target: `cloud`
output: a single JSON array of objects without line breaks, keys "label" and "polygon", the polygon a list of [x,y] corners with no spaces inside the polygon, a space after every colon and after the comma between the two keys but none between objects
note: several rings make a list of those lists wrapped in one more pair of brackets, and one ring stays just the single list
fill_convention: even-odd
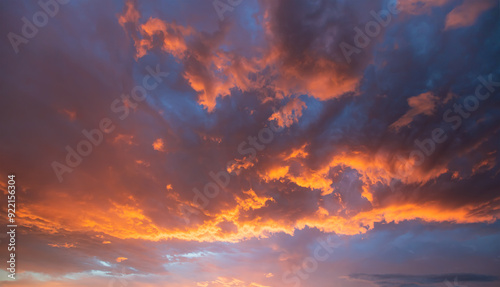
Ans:
[{"label": "cloud", "polygon": [[180,26],[175,23],[167,23],[159,19],[151,18],[146,22],[138,27],[140,33],[143,37],[139,43],[135,43],[137,50],[137,59],[145,56],[148,50],[153,48],[155,40],[154,37],[157,36],[160,38],[160,45],[162,50],[173,55],[178,58],[182,58],[188,47],[185,39],[195,32],[192,28]]},{"label": "cloud", "polygon": [[408,126],[413,121],[415,117],[422,114],[425,115],[431,115],[434,113],[436,105],[438,98],[431,93],[427,92],[414,97],[408,98],[408,105],[412,108],[403,115],[403,116],[389,126],[396,130],[398,130],[403,127]]},{"label": "cloud", "polygon": [[495,282],[500,281],[500,277],[489,275],[460,273],[458,274],[426,275],[416,275],[394,274],[350,274],[347,278],[351,280],[357,280],[364,281],[376,284],[378,286],[392,286],[396,287],[411,286],[434,286],[434,284],[444,284],[447,280],[452,281],[456,278],[459,283],[461,284],[469,282]]},{"label": "cloud", "polygon": [[439,7],[447,4],[454,1],[450,0],[408,0],[406,1],[398,1],[398,2],[397,6],[399,10],[412,14],[418,14],[429,13],[433,7]]},{"label": "cloud", "polygon": [[256,283],[246,283],[243,281],[233,278],[218,277],[217,280],[216,280],[209,282],[199,282],[198,281],[197,286],[202,287],[228,287],[232,286],[251,287],[270,287]]},{"label": "cloud", "polygon": [[471,26],[478,18],[483,12],[497,5],[498,5],[498,1],[492,0],[480,0],[478,1],[466,0],[459,6],[453,9],[446,17],[445,30]]},{"label": "cloud", "polygon": [[159,138],[155,140],[152,145],[154,150],[159,151],[163,151],[164,153],[165,149],[165,144],[163,140],[164,139]]},{"label": "cloud", "polygon": [[280,110],[273,113],[269,119],[271,121],[276,120],[279,127],[288,127],[299,120],[302,115],[302,109],[306,107],[305,103],[299,99],[292,99],[292,100],[280,109]]},{"label": "cloud", "polygon": [[[351,8],[327,4],[329,8],[335,10],[333,18],[339,18],[336,25],[318,20],[309,31],[300,31],[290,34],[280,23],[275,23],[276,19],[293,23],[292,17],[307,18],[309,13],[315,13],[323,9],[315,3],[302,8],[298,1],[288,8],[288,3],[279,1],[275,3],[262,5],[265,15],[272,16],[264,18],[260,24],[266,28],[265,36],[272,40],[264,52],[257,50],[255,54],[265,54],[259,59],[255,55],[245,56],[217,47],[226,42],[230,27],[222,25],[218,31],[211,34],[197,33],[192,27],[166,22],[157,18],[151,18],[144,24],[134,22],[141,37],[132,36],[137,52],[138,59],[145,56],[148,51],[153,51],[157,48],[176,57],[183,65],[183,76],[198,94],[198,102],[210,112],[214,110],[217,98],[231,95],[232,88],[244,91],[252,91],[272,87],[272,91],[279,97],[297,95],[306,93],[323,100],[339,97],[347,93],[356,93],[363,67],[368,64],[370,54],[360,55],[353,65],[348,64],[333,45],[344,39],[352,41],[352,37],[346,33],[336,36],[333,31],[353,29],[352,20],[342,17],[342,11]],[[137,9],[136,5],[129,2],[119,19],[129,19],[129,14],[137,15],[137,10],[132,13],[129,9]],[[301,38],[300,45],[289,45],[290,37]],[[317,39],[311,38],[316,33]]]},{"label": "cloud", "polygon": [[[13,51],[7,40],[0,43],[5,61],[1,79],[2,97],[0,112],[2,140],[0,158],[4,175],[13,171],[20,177],[17,194],[22,202],[18,212],[23,274],[17,284],[21,286],[105,286],[123,277],[139,286],[191,286],[197,283],[282,286],[282,274],[313,254],[317,239],[334,233],[347,241],[302,284],[310,286],[342,285],[341,275],[359,273],[358,279],[399,284],[437,280],[416,277],[372,278],[368,274],[421,272],[427,274],[479,269],[493,275],[498,253],[499,183],[499,91],[480,88],[491,96],[461,120],[460,128],[455,130],[441,117],[445,111],[465,102],[481,83],[477,76],[492,74],[493,81],[500,80],[497,18],[472,6],[474,19],[456,17],[464,29],[442,29],[469,1],[399,1],[402,11],[350,64],[346,62],[338,43],[353,43],[356,27],[364,27],[389,1],[246,1],[221,23],[210,1],[187,0],[175,5],[169,2],[105,2],[97,7],[80,3],[68,4],[22,51],[21,57],[8,57]],[[82,130],[93,130],[105,116],[117,126],[59,183],[50,165],[54,161],[66,163],[67,149],[87,139]],[[16,1],[0,4],[6,15],[0,19],[2,32],[18,31],[27,10],[39,7]],[[171,75],[149,93],[145,101],[134,103],[128,94],[157,65]],[[436,127],[446,129],[447,141],[434,145],[434,151],[418,166],[409,154],[420,149],[414,142],[429,138]],[[284,127],[266,144],[248,143],[272,123]],[[110,105],[115,101],[129,116],[123,121]],[[231,172],[227,185],[220,183],[225,171]],[[398,172],[405,166],[414,166],[408,174]],[[0,181],[0,191],[7,193],[6,181]]]}]

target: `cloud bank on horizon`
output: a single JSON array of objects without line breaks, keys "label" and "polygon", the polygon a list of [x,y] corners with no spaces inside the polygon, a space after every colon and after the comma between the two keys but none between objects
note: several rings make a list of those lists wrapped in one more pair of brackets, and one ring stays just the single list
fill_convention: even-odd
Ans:
[{"label": "cloud bank on horizon", "polygon": [[[16,173],[18,182],[19,265],[17,281],[8,280],[6,270],[0,271],[0,281],[7,286],[290,286],[444,286],[455,279],[463,286],[496,286],[500,280],[500,164],[500,55],[499,2],[492,0],[396,0],[157,1],[79,1],[1,2],[2,57],[1,174]],[[47,23],[41,23],[39,10],[47,14]],[[0,189],[7,195],[6,181],[0,181]],[[7,253],[2,242],[2,258]],[[4,207],[0,216],[7,217]]]}]

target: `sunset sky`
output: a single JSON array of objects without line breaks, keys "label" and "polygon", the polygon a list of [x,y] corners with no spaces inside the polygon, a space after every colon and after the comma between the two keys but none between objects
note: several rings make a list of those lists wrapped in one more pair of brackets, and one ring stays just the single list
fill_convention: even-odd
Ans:
[{"label": "sunset sky", "polygon": [[[489,287],[500,286],[500,9],[498,0],[135,0],[43,0],[39,1],[0,1],[1,100],[0,109],[0,232],[0,286],[92,287],[300,287]],[[16,174],[16,241],[17,279],[7,278],[7,174]]]}]

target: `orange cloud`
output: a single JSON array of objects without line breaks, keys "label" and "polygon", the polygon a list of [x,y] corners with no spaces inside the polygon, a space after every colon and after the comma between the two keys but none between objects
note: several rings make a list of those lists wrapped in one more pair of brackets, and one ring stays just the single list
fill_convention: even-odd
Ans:
[{"label": "orange cloud", "polygon": [[132,135],[118,134],[113,140],[114,143],[123,143],[129,145],[134,145],[134,136]]},{"label": "orange cloud", "polygon": [[132,1],[127,1],[125,4],[125,11],[123,14],[119,15],[118,20],[119,24],[124,28],[127,23],[130,23],[137,24],[140,18],[140,13],[135,9],[136,2]]},{"label": "orange cloud", "polygon": [[251,189],[247,191],[242,192],[249,197],[245,198],[247,199],[242,199],[239,197],[235,198],[238,203],[238,208],[240,208],[243,210],[248,210],[252,209],[253,210],[258,209],[264,206],[269,201],[274,203],[274,199],[269,197],[260,197]]},{"label": "orange cloud", "polygon": [[55,243],[53,244],[48,244],[49,246],[61,248],[71,248],[76,247],[76,245],[72,243],[68,243],[60,244]]},{"label": "orange cloud", "polygon": [[278,77],[275,84],[276,91],[286,96],[291,95],[295,95],[308,94],[320,100],[326,100],[336,98],[348,92],[355,92],[358,88],[360,78],[348,74],[342,71],[346,68],[341,65],[325,59],[314,59],[307,56],[306,60],[300,66],[294,67],[280,67]]},{"label": "orange cloud", "polygon": [[123,257],[118,257],[117,259],[116,257],[116,262],[118,262],[119,263],[124,261],[128,259],[129,258]]},{"label": "orange cloud", "polygon": [[147,50],[153,49],[153,44],[154,36],[158,36],[162,38],[162,50],[173,55],[178,58],[182,58],[187,48],[186,38],[195,32],[191,27],[184,27],[175,23],[168,23],[156,18],[151,18],[144,24],[140,25],[139,30],[143,37],[138,44],[136,42],[137,53],[136,57],[139,58],[143,57],[147,52]]},{"label": "orange cloud", "polygon": [[[241,217],[243,213],[258,211],[276,202],[273,198],[265,195],[258,195],[253,189],[245,192],[240,196],[235,196],[235,205],[212,212],[202,211],[206,219],[200,224],[186,226],[182,228],[171,228],[159,225],[151,218],[147,216],[139,206],[130,199],[130,204],[123,204],[113,203],[106,208],[102,206],[93,206],[89,209],[89,203],[79,202],[66,202],[65,208],[51,209],[52,205],[61,207],[62,205],[53,201],[47,201],[35,206],[26,206],[18,214],[20,223],[24,226],[48,233],[56,234],[62,232],[87,232],[91,230],[97,234],[102,234],[121,239],[139,239],[153,241],[172,239],[195,241],[209,241],[236,242],[246,239],[268,237],[272,234],[280,232],[291,234],[297,229],[302,229],[308,226],[317,228],[325,232],[332,232],[348,235],[363,233],[372,228],[376,222],[398,222],[418,219],[428,222],[450,222],[459,223],[492,222],[496,220],[498,215],[479,212],[484,206],[471,204],[451,209],[432,202],[418,204],[406,202],[395,201],[386,206],[373,206],[371,210],[361,211],[349,217],[332,214],[320,205],[315,213],[307,214],[293,221],[288,221],[284,218],[278,219],[255,217],[251,218]],[[231,222],[235,225],[234,232],[221,232],[225,222]],[[77,215],[73,210],[82,210]]]},{"label": "orange cloud", "polygon": [[266,172],[262,176],[264,180],[269,181],[273,180],[277,180],[286,176],[289,170],[289,167],[287,166],[278,166],[280,167],[275,167],[271,168]]},{"label": "orange cloud", "polygon": [[[333,192],[333,181],[329,174],[332,168],[338,167],[343,168],[348,167],[355,170],[360,174],[363,185],[363,189],[362,196],[366,198],[371,202],[373,198],[371,186],[379,182],[388,185],[395,179],[407,184],[418,183],[422,183],[446,173],[448,170],[445,166],[437,165],[430,170],[423,171],[415,163],[415,159],[411,158],[395,160],[393,158],[393,152],[385,152],[379,151],[376,155],[360,152],[339,152],[321,166],[317,168],[313,169],[300,162],[296,162],[300,168],[295,168],[291,171],[288,163],[282,163],[282,166],[271,168],[260,176],[267,181],[281,179],[287,179],[301,187],[321,190],[323,195],[327,195]],[[402,173],[401,170],[409,172]]]},{"label": "orange cloud", "polygon": [[330,165],[323,168],[316,170],[303,166],[301,170],[298,174],[294,174],[290,173],[286,176],[289,180],[299,186],[311,189],[317,189],[322,191],[322,195],[327,195],[332,193],[333,191],[332,185],[333,181],[329,178],[327,176],[328,171],[330,170]]},{"label": "orange cloud", "polygon": [[157,139],[156,139],[152,145],[154,149],[154,150],[159,151],[160,151],[164,152],[165,150],[165,145],[163,139],[159,138]]},{"label": "orange cloud", "polygon": [[485,11],[496,5],[498,5],[498,1],[494,0],[465,0],[461,5],[455,8],[447,15],[446,19],[445,30],[447,30],[470,26],[474,24],[479,16]]},{"label": "orange cloud", "polygon": [[197,285],[199,287],[252,287],[269,287],[271,286],[262,285],[257,283],[251,282],[253,283],[246,283],[243,281],[235,278],[219,277],[215,280],[211,281],[198,282]]},{"label": "orange cloud", "polygon": [[305,158],[307,158],[309,155],[307,151],[305,150],[308,144],[307,143],[298,148],[296,148],[292,149],[292,151],[288,153],[285,153],[281,155],[285,161],[292,159]]},{"label": "orange cloud", "polygon": [[492,169],[496,166],[496,155],[495,157],[496,152],[492,152],[488,154],[488,158],[483,159],[472,167],[472,174],[481,173],[481,172],[485,172]]},{"label": "orange cloud", "polygon": [[[349,75],[348,66],[344,63],[340,64],[324,58],[314,58],[307,56],[299,66],[289,65],[283,65],[284,53],[276,43],[270,47],[263,58],[249,58],[240,56],[235,53],[219,48],[222,41],[216,37],[209,39],[188,26],[182,26],[175,23],[168,23],[156,18],[150,18],[144,25],[137,24],[137,29],[142,38],[132,36],[137,52],[136,58],[141,58],[154,48],[154,35],[162,38],[161,49],[175,57],[184,64],[183,76],[198,94],[198,103],[206,108],[210,113],[214,110],[217,98],[230,95],[233,88],[243,91],[248,91],[261,88],[268,79],[274,79],[272,85],[277,97],[308,94],[321,100],[336,98],[348,92],[356,91],[361,77]],[[300,117],[301,110],[305,105],[299,100],[294,100],[287,109],[295,109],[296,113],[295,117]],[[187,41],[188,37],[193,37],[194,41],[203,43],[205,51],[201,52],[197,49],[190,49],[190,45]],[[273,116],[283,124],[289,124],[294,119],[286,119],[277,114]],[[129,18],[128,14],[136,15],[129,12],[128,8],[120,18]],[[258,74],[265,70],[269,75]],[[188,58],[185,52],[189,49],[190,53]],[[291,111],[284,111],[284,116]],[[267,31],[272,36],[272,30]]]},{"label": "orange cloud", "polygon": [[401,11],[412,14],[422,14],[430,12],[431,8],[434,7],[442,6],[450,2],[452,0],[406,0],[402,1],[398,1],[397,8]]},{"label": "orange cloud", "polygon": [[276,120],[279,127],[288,127],[297,122],[302,115],[302,109],[306,107],[306,104],[298,98],[295,98],[290,101],[278,111],[272,114],[268,121]]},{"label": "orange cloud", "polygon": [[477,206],[466,206],[455,209],[445,209],[438,205],[432,204],[399,204],[380,208],[371,209],[371,211],[361,212],[350,218],[343,218],[335,216],[331,216],[326,210],[320,209],[315,216],[303,220],[297,223],[297,227],[310,226],[314,226],[325,232],[335,232],[339,234],[353,235],[363,233],[370,229],[374,229],[374,223],[379,222],[391,222],[398,223],[403,221],[420,219],[426,222],[444,222],[461,223],[494,222],[497,218],[497,216],[476,214],[476,210]]},{"label": "orange cloud", "polygon": [[252,161],[247,157],[245,157],[241,159],[235,159],[229,163],[228,162],[227,168],[227,172],[231,174],[232,173],[236,173],[234,174],[239,175],[241,171],[242,170],[250,168],[254,166],[254,161]]}]

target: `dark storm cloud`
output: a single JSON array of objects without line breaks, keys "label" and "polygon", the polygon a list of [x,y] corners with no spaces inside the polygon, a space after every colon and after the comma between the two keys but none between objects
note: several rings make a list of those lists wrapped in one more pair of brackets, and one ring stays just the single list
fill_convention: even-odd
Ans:
[{"label": "dark storm cloud", "polygon": [[431,286],[436,283],[443,284],[448,280],[448,282],[453,282],[456,277],[459,283],[470,282],[495,282],[500,280],[500,278],[496,276],[477,274],[465,274],[460,274],[427,275],[416,275],[393,274],[355,274],[349,275],[349,279],[366,281],[375,283],[376,285],[388,287],[390,286],[399,287],[422,286]]}]

